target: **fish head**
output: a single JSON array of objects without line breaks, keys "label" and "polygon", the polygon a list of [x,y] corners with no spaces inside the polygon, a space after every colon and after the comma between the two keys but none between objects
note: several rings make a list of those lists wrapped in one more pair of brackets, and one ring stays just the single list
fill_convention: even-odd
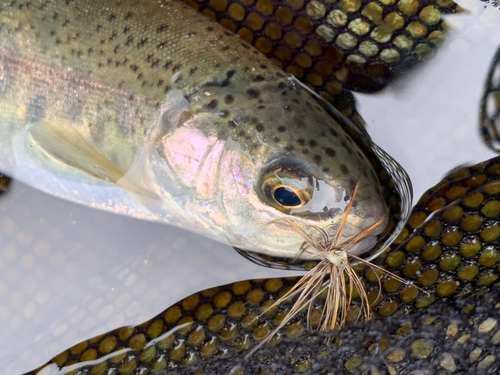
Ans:
[{"label": "fish head", "polygon": [[[382,187],[370,162],[360,148],[340,126],[311,96],[304,88],[284,76],[272,75],[256,80],[242,78],[228,85],[205,87],[189,98],[189,109],[174,131],[163,137],[159,145],[159,154],[175,177],[163,183],[172,186],[173,181],[178,182],[178,194],[174,197],[195,226],[219,239],[223,237],[231,246],[274,256],[296,257],[305,241],[304,237],[293,226],[301,228],[315,240],[331,243],[340,229],[339,244],[344,243],[377,222],[383,222],[376,230],[352,247],[351,251],[360,253],[373,247],[378,235],[385,227],[388,207],[382,193]],[[300,258],[318,258],[316,253],[302,252]],[[156,167],[156,175],[161,179],[161,174]]]}]

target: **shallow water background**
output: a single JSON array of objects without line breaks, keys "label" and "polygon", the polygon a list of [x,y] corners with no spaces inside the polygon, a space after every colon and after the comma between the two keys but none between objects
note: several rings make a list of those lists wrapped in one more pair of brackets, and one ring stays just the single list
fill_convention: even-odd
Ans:
[{"label": "shallow water background", "polygon": [[[58,353],[80,341],[123,325],[134,325],[144,322],[185,296],[202,289],[243,279],[294,274],[289,272],[271,270],[257,266],[240,257],[233,249],[176,228],[144,222],[90,209],[56,199],[16,182],[11,192],[0,201],[0,373],[17,375],[41,365]],[[500,43],[500,10],[476,0],[458,2],[471,13],[447,17],[456,29],[434,58],[378,95],[356,95],[361,113],[375,142],[400,162],[410,175],[413,183],[415,200],[428,188],[437,183],[447,171],[461,164],[485,160],[495,155],[481,143],[478,133],[479,103],[492,57]]]}]

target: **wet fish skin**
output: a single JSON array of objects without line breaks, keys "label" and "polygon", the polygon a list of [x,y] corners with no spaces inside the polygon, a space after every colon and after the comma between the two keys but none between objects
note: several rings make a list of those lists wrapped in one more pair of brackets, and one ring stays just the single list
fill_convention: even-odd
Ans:
[{"label": "wet fish skin", "polygon": [[[275,219],[289,216],[325,228],[340,221],[341,213],[355,186],[359,184],[355,214],[349,216],[346,235],[351,235],[377,221],[387,211],[379,183],[367,158],[329,115],[298,85],[262,55],[237,37],[183,4],[172,1],[41,1],[0,3],[0,148],[0,170],[24,181],[37,171],[19,172],[24,163],[15,161],[25,154],[55,175],[54,182],[34,177],[29,182],[39,188],[63,198],[116,212],[176,224],[239,247],[294,257],[303,240],[290,229],[263,225]],[[145,213],[130,205],[115,203],[112,196],[93,194],[91,163],[85,168],[72,159],[75,147],[59,156],[57,141],[49,153],[36,134],[59,126],[80,133],[132,180],[144,185],[162,199],[162,210]],[[279,209],[263,186],[275,186],[277,170],[281,180],[310,190],[322,186],[310,202],[308,212]],[[58,187],[59,175],[85,184]],[[361,247],[370,247],[374,240],[372,236]],[[33,127],[40,123],[53,125]],[[324,206],[332,209],[325,213]]]}]

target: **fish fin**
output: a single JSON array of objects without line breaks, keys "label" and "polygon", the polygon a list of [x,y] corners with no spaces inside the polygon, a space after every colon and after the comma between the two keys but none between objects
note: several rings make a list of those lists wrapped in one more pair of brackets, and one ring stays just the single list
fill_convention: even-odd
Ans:
[{"label": "fish fin", "polygon": [[144,187],[138,184],[131,179],[97,147],[90,142],[80,133],[76,127],[68,122],[61,122],[41,121],[34,124],[31,129],[30,134],[33,141],[37,143],[40,148],[56,160],[64,164],[87,174],[93,177],[124,189],[135,195],[149,199],[159,200],[159,198],[155,193]]}]

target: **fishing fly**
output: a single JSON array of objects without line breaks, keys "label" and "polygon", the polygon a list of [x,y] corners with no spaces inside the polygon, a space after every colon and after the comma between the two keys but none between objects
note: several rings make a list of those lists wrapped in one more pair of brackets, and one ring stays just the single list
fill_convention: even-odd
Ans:
[{"label": "fishing fly", "polygon": [[[311,225],[301,225],[291,219],[279,219],[270,223],[284,222],[303,237],[305,241],[297,255],[297,259],[305,252],[313,253],[320,259],[319,263],[306,274],[286,293],[261,313],[257,319],[282,303],[298,296],[288,313],[275,329],[258,345],[247,355],[250,356],[262,346],[267,343],[285,326],[300,313],[306,310],[308,328],[312,331],[311,316],[315,301],[326,293],[326,297],[319,321],[318,331],[329,331],[344,326],[351,310],[351,304],[356,295],[360,297],[360,308],[357,315],[356,320],[363,316],[368,321],[371,317],[370,301],[364,285],[351,263],[349,258],[370,268],[374,271],[379,283],[379,293],[375,301],[379,299],[381,288],[381,274],[385,274],[405,284],[412,284],[412,283],[385,269],[349,252],[353,246],[374,232],[382,226],[387,218],[388,213],[359,233],[341,242],[342,234],[350,212],[355,202],[355,198],[359,182],[355,188],[350,201],[345,210],[338,230],[332,239],[324,229]],[[331,337],[324,340],[327,344],[331,341]],[[314,232],[320,236],[315,237]]]}]

